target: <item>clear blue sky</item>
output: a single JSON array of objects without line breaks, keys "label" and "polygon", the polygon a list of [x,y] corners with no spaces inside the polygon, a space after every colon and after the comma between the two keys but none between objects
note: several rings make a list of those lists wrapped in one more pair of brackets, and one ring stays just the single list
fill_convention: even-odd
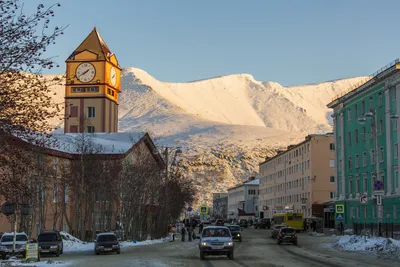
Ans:
[{"label": "clear blue sky", "polygon": [[310,0],[300,1],[238,0],[88,0],[26,0],[25,12],[33,11],[38,3],[50,4],[60,2],[62,6],[56,9],[54,21],[57,25],[69,25],[65,32],[48,51],[50,55],[57,55],[60,66],[51,73],[63,73],[65,69],[65,59],[73,51],[95,26],[109,47],[117,56],[122,67],[135,67],[143,69],[160,81],[180,82],[236,73],[250,73],[259,81],[274,81],[286,85],[305,84],[349,77],[368,75],[400,56],[399,14],[400,1],[396,0],[338,0],[332,1]]}]

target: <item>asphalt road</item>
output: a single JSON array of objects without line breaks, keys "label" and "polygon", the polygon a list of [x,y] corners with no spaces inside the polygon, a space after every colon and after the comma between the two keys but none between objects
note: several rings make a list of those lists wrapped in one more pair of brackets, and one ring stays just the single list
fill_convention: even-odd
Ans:
[{"label": "asphalt road", "polygon": [[347,259],[343,260],[337,257],[316,256],[302,246],[302,242],[312,242],[312,238],[318,238],[299,235],[299,246],[287,245],[277,245],[275,240],[271,239],[267,230],[244,229],[242,242],[235,242],[235,257],[233,261],[224,256],[207,256],[205,261],[201,261],[199,257],[198,240],[190,242],[182,242],[179,240],[154,245],[138,246],[127,248],[122,250],[120,255],[113,254],[101,255],[96,256],[93,252],[65,253],[59,258],[52,258],[55,260],[65,262],[75,267],[83,266],[87,267],[116,266],[122,267],[129,266],[153,267],[172,266],[215,267],[235,266],[250,267],[316,267],[377,266],[375,263],[370,265],[366,264],[356,264],[357,262]]}]

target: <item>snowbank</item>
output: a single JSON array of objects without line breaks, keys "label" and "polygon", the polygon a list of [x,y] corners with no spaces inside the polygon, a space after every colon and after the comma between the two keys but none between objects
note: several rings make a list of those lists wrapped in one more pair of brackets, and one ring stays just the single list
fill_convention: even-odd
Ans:
[{"label": "snowbank", "polygon": [[27,267],[25,266],[34,267],[52,267],[50,266],[65,267],[70,265],[61,261],[56,261],[50,260],[32,263],[25,263],[20,260],[7,260],[5,261],[0,261],[0,266],[3,267]]},{"label": "snowbank", "polygon": [[[63,238],[64,252],[75,252],[94,251],[94,243],[92,242],[85,242],[67,233],[63,232],[59,233],[61,234]],[[134,246],[150,245],[169,241],[169,239],[167,238],[163,238],[161,239],[153,240],[149,240],[138,242],[134,241],[128,242],[130,241],[121,241],[120,244],[121,248],[123,249]]]},{"label": "snowbank", "polygon": [[323,233],[313,232],[309,232],[307,233],[311,236],[318,236],[316,237],[324,236],[324,234]]},{"label": "snowbank", "polygon": [[379,258],[389,259],[399,261],[400,259],[400,241],[389,238],[385,238],[371,237],[371,238],[360,236],[342,236],[334,246],[339,249],[345,251],[368,252],[376,253]]}]

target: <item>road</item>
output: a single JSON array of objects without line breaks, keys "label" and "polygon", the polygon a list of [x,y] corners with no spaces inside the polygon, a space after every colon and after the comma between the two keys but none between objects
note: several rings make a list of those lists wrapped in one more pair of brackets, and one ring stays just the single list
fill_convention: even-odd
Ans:
[{"label": "road", "polygon": [[54,258],[54,260],[65,262],[77,267],[82,266],[88,267],[115,266],[145,266],[152,267],[175,266],[212,267],[238,266],[245,267],[289,267],[293,266],[298,267],[334,267],[361,266],[365,267],[372,266],[392,266],[383,264],[376,265],[378,261],[367,261],[371,264],[354,260],[354,254],[343,259],[335,255],[334,257],[318,254],[313,254],[304,247],[304,242],[312,242],[313,238],[319,238],[299,234],[299,246],[287,245],[277,245],[275,241],[269,237],[269,230],[264,230],[244,229],[243,234],[243,242],[235,242],[235,259],[232,261],[227,259],[226,256],[208,256],[204,262],[199,259],[198,240],[187,242],[176,241],[144,246],[137,246],[123,249],[120,255],[113,254],[96,256],[93,252],[65,253],[59,258]]}]

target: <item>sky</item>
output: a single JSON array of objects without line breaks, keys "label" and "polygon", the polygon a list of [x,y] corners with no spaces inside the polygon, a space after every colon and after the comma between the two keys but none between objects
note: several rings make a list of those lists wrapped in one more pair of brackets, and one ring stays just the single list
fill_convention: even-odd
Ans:
[{"label": "sky", "polygon": [[224,75],[244,73],[251,74],[256,80],[277,82],[283,85],[295,85],[315,83],[343,78],[369,75],[400,56],[400,36],[398,32],[398,10],[400,10],[400,1],[396,0],[338,0],[332,1],[310,0],[299,1],[295,0],[200,0],[109,0],[19,0],[24,3],[24,12],[28,14],[34,12],[38,4],[42,3],[48,6],[55,3],[61,3],[61,7],[54,8],[55,14],[51,26],[68,26],[64,32],[47,51],[49,56],[56,56],[55,61],[61,65],[49,73],[65,73],[65,60],[92,30],[95,25],[100,34],[123,68],[132,67],[143,69],[159,81],[184,82]]}]

